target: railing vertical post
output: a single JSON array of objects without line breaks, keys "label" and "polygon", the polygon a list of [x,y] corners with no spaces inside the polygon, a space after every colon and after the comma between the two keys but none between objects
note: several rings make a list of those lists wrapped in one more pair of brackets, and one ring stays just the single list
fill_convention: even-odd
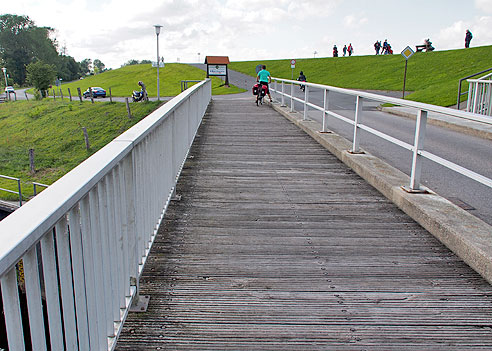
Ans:
[{"label": "railing vertical post", "polygon": [[31,336],[31,341],[32,345],[36,345],[37,350],[43,351],[47,350],[43,314],[40,279],[39,272],[39,262],[37,254],[37,247],[35,246],[24,255],[23,260],[25,284],[26,290],[28,309],[29,321]]},{"label": "railing vertical post", "polygon": [[63,316],[64,330],[66,348],[73,350],[77,349],[77,339],[75,315],[74,293],[73,289],[72,268],[72,264],[70,256],[68,222],[65,216],[56,224],[56,244],[59,272],[60,285]]},{"label": "railing vertical post", "polygon": [[486,94],[487,92],[486,87],[486,83],[484,82],[479,84],[483,85],[482,86],[481,93],[480,110],[480,114],[481,114],[485,115],[487,106],[486,103]]},{"label": "railing vertical post", "polygon": [[291,99],[290,112],[294,112],[294,98],[293,100],[294,92],[294,85],[295,84],[291,83],[291,94],[290,92]]},{"label": "railing vertical post", "polygon": [[96,242],[98,247],[98,255],[100,252],[100,260],[101,264],[99,268],[101,272],[102,284],[102,294],[98,297],[104,303],[105,312],[103,321],[106,325],[105,335],[108,337],[114,336],[113,316],[112,305],[115,299],[112,293],[113,292],[111,282],[111,267],[109,243],[109,221],[110,217],[108,212],[107,191],[107,178],[103,178],[97,185],[97,198],[99,214],[99,237]]},{"label": "railing vertical post", "polygon": [[487,110],[485,114],[489,116],[492,116],[492,83],[489,82],[487,85],[487,96],[486,101]]},{"label": "railing vertical post", "polygon": [[90,226],[91,230],[88,234],[91,238],[92,245],[91,245],[94,280],[95,306],[97,315],[97,319],[89,322],[96,322],[96,331],[98,335],[98,339],[99,343],[98,347],[102,350],[104,345],[107,345],[107,337],[108,337],[106,321],[107,317],[107,305],[105,299],[104,268],[102,241],[101,236],[105,235],[101,217],[100,210],[101,203],[99,198],[100,188],[99,184],[89,191],[90,221]]},{"label": "railing vertical post", "polygon": [[[96,211],[90,207],[89,194],[80,202],[81,243],[80,247],[75,248],[83,254],[83,270],[85,286],[84,292],[87,303],[87,320],[89,343],[91,347],[97,347],[101,344],[99,340],[98,319],[96,285],[94,269],[95,270],[93,258],[93,244],[91,231],[93,231],[91,220],[91,211]],[[77,312],[79,312],[79,307],[77,304]],[[74,269],[74,280],[76,271]],[[78,241],[75,245],[79,246]],[[78,283],[82,283],[81,279]]]},{"label": "railing vertical post", "polygon": [[327,113],[326,113],[329,103],[328,97],[329,91],[326,89],[324,89],[323,110],[322,128],[322,132],[326,132],[327,130],[327,125],[326,121]]},{"label": "railing vertical post", "polygon": [[24,350],[25,348],[24,339],[21,316],[19,297],[18,293],[17,274],[15,267],[14,267],[1,278],[1,290],[3,303],[7,337],[9,350]]},{"label": "railing vertical post", "polygon": [[82,240],[82,233],[81,229],[82,223],[79,206],[75,206],[69,213],[70,229],[70,246],[72,261],[72,272],[77,323],[77,331],[79,346],[79,350],[86,350],[90,348],[89,337],[89,329],[88,318],[86,282],[83,270],[88,269],[84,264],[84,258]]},{"label": "railing vertical post", "polygon": [[19,206],[22,206],[22,196],[21,183],[20,179],[17,179],[18,186],[19,200]]},{"label": "railing vertical post", "polygon": [[130,281],[130,286],[135,287],[135,294],[133,302],[135,305],[138,301],[139,297],[139,274],[138,270],[139,266],[138,249],[138,231],[141,229],[137,227],[136,204],[137,188],[136,181],[136,150],[134,149],[129,155],[124,165],[124,176],[126,199],[127,232],[128,246],[128,259],[127,264]]},{"label": "railing vertical post", "polygon": [[473,91],[473,83],[471,82],[469,82],[468,94],[467,99],[466,111],[469,112],[471,111],[471,103]]},{"label": "railing vertical post", "polygon": [[309,88],[306,84],[305,89],[304,105],[304,109],[303,120],[305,120],[307,119],[308,109],[308,105],[307,105],[309,97]]},{"label": "railing vertical post", "polygon": [[427,111],[419,110],[417,117],[416,124],[415,135],[413,151],[413,155],[411,172],[410,183],[410,191],[420,190],[420,182],[422,162],[422,157],[418,152],[423,149],[425,137],[427,117]]},{"label": "railing vertical post", "polygon": [[42,261],[44,279],[47,310],[49,331],[51,346],[51,350],[63,350],[63,332],[60,305],[58,274],[55,252],[54,236],[51,230],[49,233],[44,235],[40,242],[41,243]]},{"label": "railing vertical post", "polygon": [[115,175],[116,171],[114,170],[107,176],[107,184],[108,224],[108,241],[109,255],[108,259],[111,265],[111,283],[113,295],[112,300],[112,307],[113,321],[120,321],[120,312],[119,299],[120,295],[118,270],[120,266],[118,260],[118,244],[116,239],[117,231],[117,225],[116,220],[118,201],[116,198],[114,189]]},{"label": "railing vertical post", "polygon": [[363,123],[362,122],[362,120],[363,98],[361,96],[357,96],[355,114],[354,124],[353,139],[353,146],[351,152],[354,153],[359,153],[360,151],[359,147],[360,141],[360,129],[359,124]]},{"label": "railing vertical post", "polygon": [[284,107],[285,107],[285,103],[284,88],[284,81],[282,81],[282,85],[281,88],[282,86],[281,102],[281,106]]},{"label": "railing vertical post", "polygon": [[477,108],[479,96],[479,89],[478,82],[475,82],[474,85],[474,92],[473,107],[471,112],[476,113],[477,113]]},{"label": "railing vertical post", "polygon": [[461,96],[461,90],[462,80],[460,80],[459,83],[458,93],[457,102],[457,110],[461,109],[460,108]]}]

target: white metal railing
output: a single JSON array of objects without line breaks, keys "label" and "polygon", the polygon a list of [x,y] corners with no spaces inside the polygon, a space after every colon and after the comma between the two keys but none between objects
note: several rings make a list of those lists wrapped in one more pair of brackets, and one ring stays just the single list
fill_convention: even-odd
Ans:
[{"label": "white metal railing", "polygon": [[478,79],[468,79],[469,84],[469,88],[466,111],[479,114],[488,116],[492,116],[492,72]]},{"label": "white metal railing", "polygon": [[21,186],[21,180],[18,178],[2,175],[0,175],[0,178],[9,180],[16,181],[17,183],[17,191],[15,191],[8,189],[4,188],[0,188],[0,191],[3,191],[15,194],[17,194],[19,198],[19,206],[22,206],[23,202],[23,198]]},{"label": "white metal railing", "polygon": [[[110,350],[115,347],[116,341],[133,300],[138,297],[138,280],[159,225],[170,200],[183,165],[211,98],[211,82],[208,78],[174,98],[114,140],[1,222],[0,227],[0,278],[9,350],[25,350],[25,341],[22,325],[28,323],[33,346],[37,350]],[[22,320],[20,309],[19,291],[26,291],[28,320]],[[43,304],[47,309],[47,319],[43,315]]]},{"label": "white metal railing", "polygon": [[[23,205],[23,197],[21,185],[21,179],[13,177],[2,175],[0,175],[0,178],[16,181],[17,183],[17,191],[15,191],[8,189],[4,188],[0,188],[0,191],[3,191],[11,193],[18,195],[19,201],[19,207]],[[46,188],[49,187],[48,185],[36,182],[32,182],[33,188],[33,196],[37,196],[37,187],[42,187]]]},{"label": "white metal railing", "polygon": [[[492,126],[492,119],[480,115],[423,103],[352,90],[317,84],[278,78],[272,78],[271,90],[281,95],[281,104],[285,106],[286,98],[290,101],[290,110],[294,112],[294,100],[304,105],[303,117],[306,121],[309,107],[322,112],[322,131],[326,132],[328,127],[327,122],[327,115],[331,116],[353,126],[353,136],[352,153],[359,153],[361,140],[360,133],[363,130],[410,151],[413,153],[409,186],[404,188],[412,192],[421,191],[420,179],[423,159],[428,159],[485,185],[492,188],[492,179],[486,177],[427,151],[423,150],[428,112],[434,112],[482,123]],[[413,145],[374,129],[364,124],[362,107],[365,100],[370,100],[412,108],[418,110]],[[330,91],[352,96],[356,99],[356,106],[353,120],[328,109],[329,95]],[[323,90],[323,106],[319,106],[309,101],[309,94],[310,88]],[[304,98],[294,97],[294,85],[305,85]],[[285,87],[290,84],[290,89]],[[285,92],[290,90],[290,93]]]}]

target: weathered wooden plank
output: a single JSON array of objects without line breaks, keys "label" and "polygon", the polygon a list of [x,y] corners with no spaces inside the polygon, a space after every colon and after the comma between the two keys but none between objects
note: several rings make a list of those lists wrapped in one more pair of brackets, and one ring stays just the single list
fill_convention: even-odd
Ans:
[{"label": "weathered wooden plank", "polygon": [[247,101],[235,100],[231,102],[213,102],[190,152],[193,157],[187,160],[177,190],[182,196],[182,201],[172,203],[160,228],[141,279],[142,294],[151,296],[148,313],[129,315],[117,346],[118,350],[170,349],[181,350],[490,350],[492,346],[492,287],[433,237],[344,165],[295,127],[268,108],[258,108]]}]

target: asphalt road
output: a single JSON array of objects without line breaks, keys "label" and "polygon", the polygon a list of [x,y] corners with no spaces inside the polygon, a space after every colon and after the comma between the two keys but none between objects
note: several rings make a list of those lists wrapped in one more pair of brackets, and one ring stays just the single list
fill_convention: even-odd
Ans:
[{"label": "asphalt road", "polygon": [[[424,185],[488,223],[492,225],[492,189],[428,160],[424,160],[421,178]],[[492,142],[488,140],[464,134],[439,126],[427,125],[425,144],[425,150],[450,161],[488,177],[492,177]],[[368,102],[363,109],[364,123],[377,130],[413,145],[414,138],[415,120],[377,111],[378,102]],[[361,147],[367,151],[407,174],[410,174],[412,157],[411,153],[369,133],[362,131],[361,136]],[[355,98],[331,93],[329,109],[347,118],[354,119],[355,111]],[[335,118],[329,116],[327,124],[329,129],[349,140],[353,141],[353,129],[349,126]],[[310,96],[310,101],[322,105],[322,92],[311,91]],[[321,112],[309,110],[309,118],[321,122],[322,118]],[[294,108],[298,111],[303,111],[303,105],[296,103]]]},{"label": "asphalt road", "polygon": [[[424,160],[421,178],[422,184],[488,223],[492,226],[492,189],[428,160]],[[488,140],[460,133],[443,127],[428,125],[426,133],[425,150],[485,176],[492,177],[492,142]],[[364,123],[377,130],[411,144],[414,140],[415,121],[410,119],[379,111],[377,107],[381,103],[377,102],[366,101],[363,109]],[[385,161],[394,167],[409,175],[411,167],[412,156],[410,152],[366,132],[362,131],[360,147]],[[347,118],[354,119],[355,109],[355,98],[330,92],[330,100],[329,109]],[[249,91],[239,95],[244,98],[250,97],[253,104],[255,99],[251,94],[251,88],[255,81],[253,77],[229,70],[229,79],[230,83]],[[328,117],[328,129],[344,137],[349,140],[353,140],[352,127],[333,117]],[[309,101],[322,106],[323,94],[321,90],[311,90]],[[309,118],[321,123],[322,115],[318,110],[309,109]],[[295,111],[303,111],[303,104],[295,103]],[[385,92],[383,94],[399,97],[401,93]],[[294,93],[299,97],[304,95],[297,87]],[[194,65],[205,70],[206,65]]]},{"label": "asphalt road", "polygon": [[[22,89],[16,90],[17,101],[18,100],[26,100],[26,97],[25,90],[30,89],[28,88],[26,89]],[[99,97],[94,99],[95,102],[105,102],[110,101],[110,97],[103,98]],[[125,97],[114,97],[113,95],[112,100],[118,102],[125,102]],[[161,95],[160,100],[164,101],[168,101],[171,97],[162,97]],[[79,98],[78,95],[72,95],[72,99],[77,102]],[[26,94],[29,100],[34,99],[34,96],[30,94]],[[149,100],[153,101],[157,101],[157,97],[149,97]],[[65,89],[64,92],[64,98],[68,98],[68,93]],[[128,97],[129,98],[129,102],[132,103],[131,94],[131,92]],[[84,101],[90,101],[90,99],[88,98],[83,98]],[[14,99],[14,95],[11,95],[11,98]],[[52,99],[52,96],[47,97]],[[137,88],[134,89],[137,90]]]}]

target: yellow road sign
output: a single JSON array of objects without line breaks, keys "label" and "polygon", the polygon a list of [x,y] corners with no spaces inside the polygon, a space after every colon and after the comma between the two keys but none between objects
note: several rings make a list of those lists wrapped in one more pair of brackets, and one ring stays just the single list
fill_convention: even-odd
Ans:
[{"label": "yellow road sign", "polygon": [[411,46],[407,46],[401,53],[402,57],[403,55],[407,61],[415,52],[409,47]]}]

